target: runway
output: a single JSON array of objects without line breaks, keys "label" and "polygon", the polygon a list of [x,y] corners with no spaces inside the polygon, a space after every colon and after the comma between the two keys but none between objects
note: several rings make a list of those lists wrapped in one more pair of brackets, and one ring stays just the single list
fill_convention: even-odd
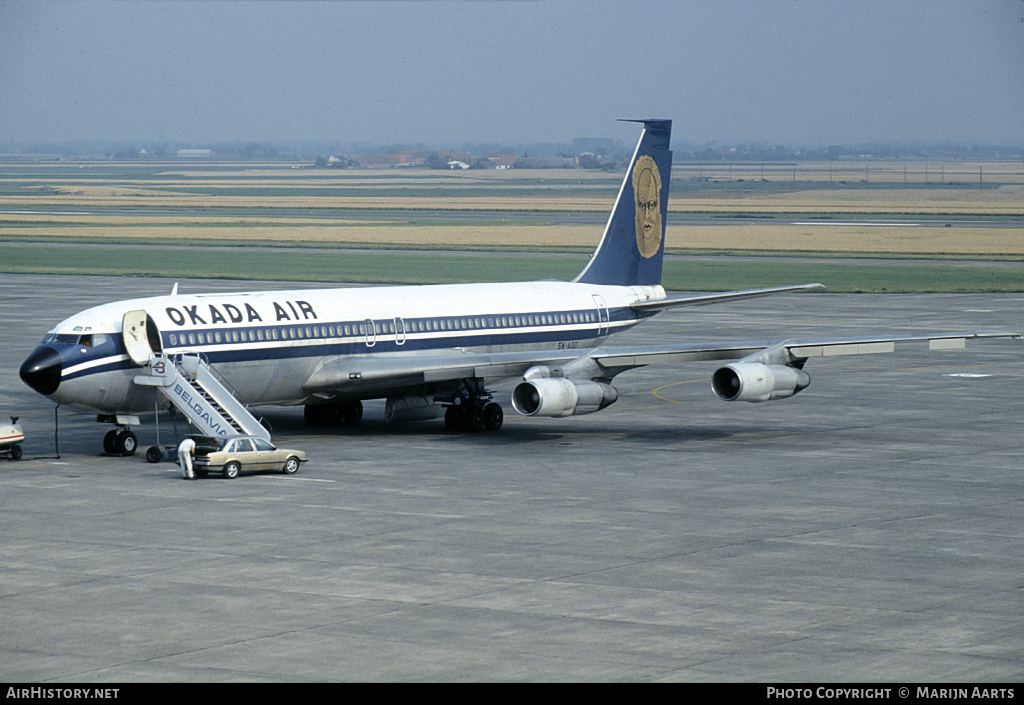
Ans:
[{"label": "runway", "polygon": [[[303,423],[301,409],[269,409],[277,444],[305,449],[311,459],[296,476],[264,475],[182,482],[176,465],[102,455],[103,426],[90,415],[59,410],[59,460],[54,437],[54,407],[18,380],[18,366],[52,325],[79,309],[113,300],[169,293],[174,280],[0,274],[3,320],[0,415],[19,415],[26,434],[22,461],[0,461],[0,676],[8,682],[299,681],[677,681],[925,683],[1019,682],[1024,676],[1024,341],[969,342],[966,352],[906,352],[810,361],[811,387],[791,399],[764,404],[722,403],[710,391],[711,364],[637,369],[616,378],[620,401],[599,414],[563,419],[520,418],[507,403],[509,387],[500,387],[507,421],[498,433],[449,434],[441,421],[386,426],[381,403],[371,403],[360,426],[315,434]],[[868,295],[800,294],[665,312],[615,342],[658,344],[682,340],[792,338],[929,331],[1023,329],[1024,295]],[[183,292],[310,288],[310,284],[181,281]],[[155,441],[150,423],[138,432],[142,449]]]}]

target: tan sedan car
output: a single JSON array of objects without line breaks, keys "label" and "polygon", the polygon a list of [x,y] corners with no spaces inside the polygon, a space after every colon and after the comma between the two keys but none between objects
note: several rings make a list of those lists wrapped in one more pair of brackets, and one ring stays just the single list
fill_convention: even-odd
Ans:
[{"label": "tan sedan car", "polygon": [[225,478],[234,479],[243,469],[247,471],[279,471],[289,475],[298,471],[300,465],[308,460],[305,452],[292,449],[278,448],[260,437],[242,436],[221,438],[197,437],[194,470],[197,477],[206,477],[210,471],[221,472]]}]

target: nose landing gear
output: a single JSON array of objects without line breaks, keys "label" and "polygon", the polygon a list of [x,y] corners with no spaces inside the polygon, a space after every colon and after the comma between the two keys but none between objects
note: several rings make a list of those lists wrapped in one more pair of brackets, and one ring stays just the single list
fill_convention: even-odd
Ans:
[{"label": "nose landing gear", "polygon": [[98,415],[97,421],[103,423],[115,423],[117,428],[108,432],[103,439],[103,449],[106,454],[120,455],[125,457],[134,455],[138,446],[137,436],[129,429],[129,425],[139,425],[140,421],[137,416],[125,415],[116,415],[112,416]]},{"label": "nose landing gear", "polygon": [[108,432],[104,437],[103,442],[103,449],[105,453],[126,456],[133,456],[137,448],[137,437],[133,432],[127,429],[119,428]]}]

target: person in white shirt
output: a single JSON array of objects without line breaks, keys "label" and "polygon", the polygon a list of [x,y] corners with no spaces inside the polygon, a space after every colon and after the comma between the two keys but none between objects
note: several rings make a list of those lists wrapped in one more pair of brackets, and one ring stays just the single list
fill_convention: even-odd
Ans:
[{"label": "person in white shirt", "polygon": [[196,446],[195,441],[187,437],[181,443],[178,448],[178,455],[179,461],[182,471],[182,475],[184,479],[194,479],[195,476],[193,472],[192,461]]}]

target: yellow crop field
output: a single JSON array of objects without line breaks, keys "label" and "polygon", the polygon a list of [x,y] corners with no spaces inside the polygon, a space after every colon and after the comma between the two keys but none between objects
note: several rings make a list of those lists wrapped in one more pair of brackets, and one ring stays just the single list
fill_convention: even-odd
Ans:
[{"label": "yellow crop field", "polygon": [[[316,170],[279,167],[140,166],[44,165],[0,165],[0,238],[40,241],[76,238],[89,240],[264,243],[277,244],[505,248],[593,248],[601,237],[601,224],[559,224],[565,213],[607,214],[618,193],[620,174],[580,170],[434,171],[422,170]],[[761,251],[1024,257],[1024,227],[967,227],[956,221],[975,217],[1024,219],[1024,165],[1015,162],[886,164],[873,162],[865,166],[816,163],[771,166],[767,178],[763,165],[676,165],[670,211],[675,214],[748,215],[765,216],[755,224],[683,226],[668,222],[667,246],[695,250]],[[791,225],[773,222],[772,216],[781,214],[840,220],[846,215],[861,220],[852,224]],[[932,225],[876,225],[868,221],[905,216],[952,219]],[[869,188],[839,182],[856,178],[874,184]],[[784,185],[787,172],[801,181]]]},{"label": "yellow crop field", "polygon": [[685,194],[673,198],[669,209],[674,212],[755,213],[759,214],[800,213],[935,215],[985,215],[1024,216],[1024,186],[1003,186],[989,190],[967,189],[879,189],[863,190],[817,189],[768,194],[740,194],[729,192],[713,196],[702,194],[691,197]]}]

